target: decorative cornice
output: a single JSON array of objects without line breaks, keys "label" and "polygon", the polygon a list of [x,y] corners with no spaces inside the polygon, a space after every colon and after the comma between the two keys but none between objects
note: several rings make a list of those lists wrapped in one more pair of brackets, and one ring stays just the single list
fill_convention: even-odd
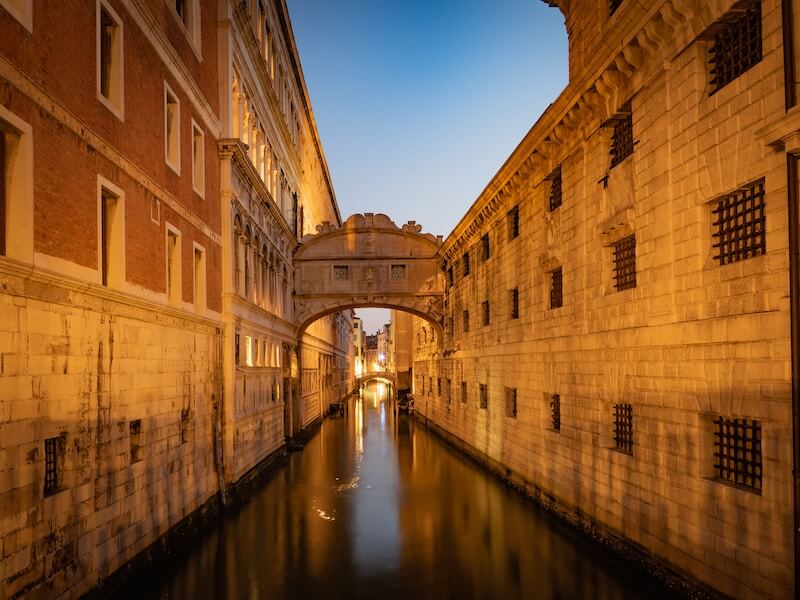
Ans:
[{"label": "decorative cornice", "polygon": [[[613,26],[604,33],[605,40],[602,47],[610,50],[593,54],[581,77],[569,83],[556,100],[543,113],[446,239],[441,252],[443,260],[448,261],[460,253],[505,204],[504,200],[526,186],[538,185],[559,163],[582,143],[584,134],[615,115],[633,93],[635,82],[641,83],[640,70],[648,59],[659,53],[669,57],[675,56],[710,27],[719,16],[729,10],[736,0],[706,0],[698,6],[688,0],[661,0],[646,8],[638,3],[628,3],[619,9]],[[559,7],[566,15],[570,3],[566,0],[543,0],[548,4]]]},{"label": "decorative cornice", "polygon": [[131,178],[141,185],[169,208],[178,214],[217,245],[221,245],[221,236],[211,229],[204,221],[178,202],[178,200],[152,180],[144,171],[126,158],[110,144],[93,131],[57,101],[50,96],[26,75],[9,62],[6,57],[0,55],[0,78],[5,79],[21,93],[26,96],[54,119]]}]

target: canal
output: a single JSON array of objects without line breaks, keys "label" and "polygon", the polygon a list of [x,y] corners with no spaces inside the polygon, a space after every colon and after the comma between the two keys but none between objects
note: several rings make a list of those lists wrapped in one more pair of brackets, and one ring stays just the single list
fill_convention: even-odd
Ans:
[{"label": "canal", "polygon": [[352,399],[345,417],[326,420],[318,433],[234,514],[228,515],[184,556],[134,593],[139,598],[265,598],[454,598],[577,598],[596,599],[669,597],[658,586],[624,562],[612,558],[477,467],[405,415],[395,416],[383,384],[371,384],[359,398]]}]

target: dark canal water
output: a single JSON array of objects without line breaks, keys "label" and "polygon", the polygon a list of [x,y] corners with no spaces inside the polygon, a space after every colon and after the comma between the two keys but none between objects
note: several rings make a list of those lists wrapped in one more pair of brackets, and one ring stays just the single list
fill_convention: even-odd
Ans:
[{"label": "dark canal water", "polygon": [[598,599],[669,597],[658,586],[586,542],[435,438],[426,428],[402,415],[396,418],[380,384],[374,384],[359,398],[351,401],[346,417],[326,420],[319,433],[238,511],[196,543],[190,553],[134,594],[139,598],[222,598],[239,599],[316,598],[324,599],[353,598],[455,598],[575,598]]}]

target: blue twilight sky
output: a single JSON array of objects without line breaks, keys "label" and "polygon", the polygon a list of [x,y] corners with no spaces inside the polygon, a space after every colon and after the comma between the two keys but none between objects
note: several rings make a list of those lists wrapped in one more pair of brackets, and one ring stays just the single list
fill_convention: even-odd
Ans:
[{"label": "blue twilight sky", "polygon": [[[539,0],[288,0],[292,23],[314,111],[343,219],[355,212],[387,213],[398,225],[414,219],[428,232],[447,236],[549,103],[555,99],[567,82],[567,44],[562,14]],[[372,332],[389,319],[385,310],[362,310],[366,332]]]}]

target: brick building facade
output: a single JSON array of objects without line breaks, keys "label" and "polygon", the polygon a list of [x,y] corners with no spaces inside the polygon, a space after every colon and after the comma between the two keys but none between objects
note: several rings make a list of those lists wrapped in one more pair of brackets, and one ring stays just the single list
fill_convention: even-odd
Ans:
[{"label": "brick building facade", "polygon": [[551,0],[564,14],[569,35],[570,75],[566,89],[542,115],[443,244],[441,259],[447,286],[443,340],[434,338],[430,323],[415,319],[414,385],[417,411],[454,441],[569,518],[633,546],[701,584],[738,598],[791,597],[794,589],[792,456],[793,451],[790,313],[797,299],[790,287],[790,238],[796,234],[797,173],[794,156],[799,151],[793,31],[784,16],[795,8],[793,2],[577,0]]},{"label": "brick building facade", "polygon": [[[292,253],[303,230],[339,216],[283,1],[87,0],[71,3],[0,0],[0,597],[76,595],[86,591],[232,485],[282,446],[285,439],[322,415],[321,394],[299,401],[299,351],[292,315]],[[349,313],[320,321],[300,342],[313,380],[345,379],[351,327]],[[251,105],[244,115],[232,108],[234,96],[247,88]],[[282,77],[277,84],[264,78],[271,67]]]}]

